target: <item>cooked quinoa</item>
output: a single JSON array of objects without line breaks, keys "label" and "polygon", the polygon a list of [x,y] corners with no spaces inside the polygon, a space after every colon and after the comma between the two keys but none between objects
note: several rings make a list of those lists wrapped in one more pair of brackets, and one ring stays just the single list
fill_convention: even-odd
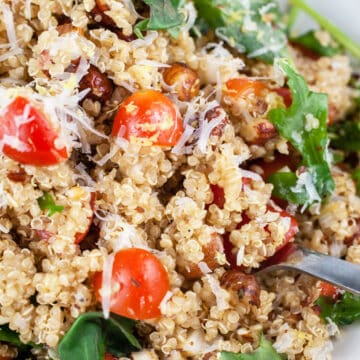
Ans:
[{"label": "cooked quinoa", "polygon": [[[278,68],[237,52],[210,32],[206,36],[196,37],[191,29],[196,12],[192,1],[186,4],[187,19],[176,38],[165,31],[148,30],[141,39],[134,36],[134,27],[148,11],[129,0],[0,0],[0,15],[0,324],[17,333],[23,344],[32,344],[31,355],[37,359],[62,359],[57,352],[59,343],[80,315],[94,311],[110,311],[94,290],[94,275],[108,268],[115,254],[129,248],[143,248],[159,260],[167,273],[169,287],[160,305],[159,317],[137,321],[134,332],[144,350],[125,354],[133,359],[217,359],[223,351],[246,354],[257,350],[261,332],[272,344],[275,352],[287,354],[289,360],[308,359],[321,360],[331,359],[332,340],[339,330],[333,322],[325,323],[314,303],[321,294],[321,282],[306,275],[282,272],[256,277],[249,275],[290,240],[314,250],[360,264],[359,224],[360,218],[360,200],[348,167],[344,164],[330,165],[336,189],[323,201],[305,206],[275,202],[272,184],[265,181],[263,167],[281,157],[297,159],[299,154],[288,140],[280,135],[268,118],[272,110],[289,106],[277,89],[286,87]],[[5,141],[1,124],[5,109],[17,97],[27,98],[34,104],[41,104],[41,111],[60,138],[54,149],[68,154],[56,164],[37,166],[14,159],[6,150],[10,143]],[[179,138],[173,145],[157,146],[156,141],[115,136],[112,130],[116,114],[129,96],[149,89],[164,93],[176,109],[176,117],[183,119],[183,131],[191,130],[191,136]],[[287,45],[288,54],[312,91],[328,94],[331,123],[341,121],[354,110],[355,91],[349,84],[352,72],[347,55],[310,56],[297,46]],[[243,96],[234,96],[226,87],[233,78],[262,83],[260,91],[250,91]],[[22,359],[21,350],[11,342],[3,341],[0,346],[0,359]],[[58,209],[51,215],[38,200],[48,194]],[[240,288],[230,285],[239,275],[248,284]],[[296,217],[299,229],[287,239]]]}]

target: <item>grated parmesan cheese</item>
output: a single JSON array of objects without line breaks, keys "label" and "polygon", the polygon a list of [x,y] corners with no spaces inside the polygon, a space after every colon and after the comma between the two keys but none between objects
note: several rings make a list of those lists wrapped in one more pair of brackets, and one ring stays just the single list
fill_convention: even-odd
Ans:
[{"label": "grated parmesan cheese", "polygon": [[6,28],[6,31],[9,43],[10,50],[6,53],[1,56],[0,57],[0,61],[3,61],[12,56],[21,54],[23,51],[18,45],[18,41],[16,35],[14,20],[14,17],[12,12],[10,8],[6,3],[2,2],[1,1],[0,7],[3,14],[2,19],[4,24]]},{"label": "grated parmesan cheese", "polygon": [[102,286],[101,290],[102,308],[105,319],[109,318],[111,302],[112,284],[111,284],[114,259],[114,254],[110,254],[105,258],[102,275]]},{"label": "grated parmesan cheese", "polygon": [[205,276],[213,293],[215,296],[217,304],[217,306],[219,310],[223,310],[228,309],[229,305],[224,295],[228,293],[222,289],[220,285],[218,280],[211,275],[207,273]]},{"label": "grated parmesan cheese", "polygon": [[159,307],[162,314],[166,314],[166,308],[167,304],[173,295],[174,294],[170,291],[167,291],[160,303]]},{"label": "grated parmesan cheese", "polygon": [[296,185],[290,189],[294,192],[299,193],[305,191],[308,195],[308,200],[303,206],[301,209],[301,213],[302,212],[307,208],[307,206],[315,202],[321,202],[321,199],[318,193],[312,180],[312,176],[311,175],[308,171],[303,171],[298,177],[298,179]]}]

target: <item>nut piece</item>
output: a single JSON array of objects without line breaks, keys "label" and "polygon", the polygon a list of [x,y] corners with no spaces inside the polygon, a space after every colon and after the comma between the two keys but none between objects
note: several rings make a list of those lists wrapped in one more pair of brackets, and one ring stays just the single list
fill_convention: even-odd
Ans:
[{"label": "nut piece", "polygon": [[260,305],[260,287],[256,279],[253,275],[244,274],[244,273],[238,270],[227,270],[222,276],[220,280],[220,284],[226,288],[237,292],[242,291],[245,298],[247,298],[250,304],[258,306]]},{"label": "nut piece", "polygon": [[196,72],[188,67],[184,64],[178,63],[173,63],[169,68],[165,68],[163,74],[163,78],[166,84],[173,87],[175,93],[181,101],[190,101],[194,97],[198,95],[200,86],[200,81],[198,76]]},{"label": "nut piece", "polygon": [[15,182],[24,183],[27,181],[28,177],[28,176],[23,168],[18,169],[20,170],[14,171],[9,171],[7,174],[7,178],[12,181]]},{"label": "nut piece", "polygon": [[85,97],[96,101],[105,102],[111,98],[113,90],[113,85],[111,80],[105,74],[100,72],[98,68],[92,65],[90,65],[88,73],[82,78],[79,85],[79,89],[82,90],[90,88],[92,90]]},{"label": "nut piece", "polygon": [[[213,270],[220,266],[217,259],[217,254],[225,252],[224,251],[222,237],[220,234],[212,233],[210,242],[203,246],[202,250],[204,254],[204,259],[201,261],[205,263],[212,272]],[[196,279],[201,278],[204,274],[198,265],[192,262],[181,260],[183,259],[179,258],[177,260],[178,267],[178,271],[188,279]]]},{"label": "nut piece", "polygon": [[113,19],[107,15],[106,16],[105,11],[111,10],[110,9],[106,3],[102,0],[96,0],[95,3],[95,7],[90,11],[90,15],[94,20],[96,22],[106,27],[114,27],[115,23]]},{"label": "nut piece", "polygon": [[205,118],[209,123],[213,120],[218,118],[222,118],[221,122],[211,131],[211,136],[214,136],[221,137],[223,133],[224,129],[226,125],[230,124],[230,122],[226,112],[225,111],[221,106],[217,106],[212,109],[206,112],[205,117]]},{"label": "nut piece", "polygon": [[57,31],[60,36],[70,32],[76,32],[81,36],[85,35],[83,29],[74,26],[70,23],[63,23],[65,24],[58,25],[56,28]]}]

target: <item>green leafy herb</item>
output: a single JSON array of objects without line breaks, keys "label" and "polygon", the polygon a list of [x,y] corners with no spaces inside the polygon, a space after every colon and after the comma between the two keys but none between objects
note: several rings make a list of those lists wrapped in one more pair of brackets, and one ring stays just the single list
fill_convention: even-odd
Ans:
[{"label": "green leafy herb", "polygon": [[184,23],[185,17],[181,10],[184,4],[183,0],[143,0],[150,8],[150,18],[143,20],[136,24],[134,28],[134,32],[139,38],[143,38],[142,31],[151,30],[168,30],[172,37],[177,37],[180,29],[180,26]]},{"label": "green leafy herb", "polygon": [[38,345],[31,342],[26,344],[25,344],[20,340],[19,335],[18,333],[14,331],[9,329],[8,324],[0,326],[0,340],[1,342],[5,342],[13,345],[17,347],[18,353],[18,358],[21,359],[32,359],[33,357],[31,353],[31,348],[37,347],[38,348],[42,347],[42,345]]},{"label": "green leafy herb", "polygon": [[141,345],[133,334],[134,321],[111,313],[111,317],[106,320],[101,312],[89,312],[79,316],[60,342],[58,348],[58,353],[61,360],[104,360],[105,351],[117,356],[126,356],[131,352],[141,349]]},{"label": "green leafy herb", "polygon": [[48,210],[47,214],[49,217],[53,215],[58,212],[60,212],[59,213],[63,211],[64,207],[59,205],[56,205],[54,199],[50,193],[44,192],[42,196],[41,197],[37,199],[39,206],[41,210]]},{"label": "green leafy herb", "polygon": [[282,354],[278,354],[272,345],[270,341],[266,340],[263,334],[261,334],[260,339],[259,346],[254,352],[250,353],[238,354],[230,352],[221,352],[220,356],[220,360],[282,360],[286,359],[286,356]]},{"label": "green leafy herb", "polygon": [[274,109],[270,111],[269,118],[281,135],[291,143],[299,152],[302,156],[303,160],[303,166],[298,170],[296,174],[288,172],[278,173],[273,174],[268,180],[274,184],[274,194],[279,197],[283,198],[297,204],[308,205],[316,201],[320,201],[325,196],[332,193],[335,187],[328,163],[328,156],[327,149],[328,139],[326,125],[328,109],[328,104],[327,95],[310,91],[304,78],[295,71],[286,60],[282,59],[279,63],[280,68],[288,75],[288,84],[291,90],[292,96],[292,104],[289,108]]},{"label": "green leafy herb", "polygon": [[335,148],[347,151],[353,152],[360,151],[360,121],[348,120],[343,122],[337,123],[333,125],[329,128],[329,134],[331,141],[331,146]]},{"label": "green leafy herb", "polygon": [[293,43],[301,45],[310,50],[322,56],[332,57],[333,56],[341,52],[341,48],[339,46],[335,45],[328,45],[326,46],[322,44],[319,40],[316,35],[316,31],[312,30],[308,32],[306,32],[306,33],[294,38],[290,38]]},{"label": "green leafy herb", "polygon": [[281,15],[278,6],[273,2],[266,0],[238,1],[224,0],[195,0],[194,2],[198,12],[198,17],[205,21],[211,29],[213,29],[218,37],[240,52],[245,52],[249,58],[257,58],[268,63],[273,63],[275,57],[285,56],[287,39],[281,20]]},{"label": "green leafy herb", "polygon": [[299,8],[309,14],[313,19],[317,21],[320,26],[331,34],[334,39],[341,45],[353,54],[355,57],[360,58],[360,45],[356,43],[352,40],[345,34],[333,24],[328,20],[322,16],[302,0],[290,0],[290,3],[294,6]]},{"label": "green leafy herb", "polygon": [[331,297],[324,296],[320,296],[314,303],[319,306],[321,310],[320,317],[326,321],[330,319],[335,323],[339,325],[346,325],[350,324],[356,320],[360,319],[360,296],[355,295],[348,292],[343,293],[340,298],[341,299],[335,300]]}]

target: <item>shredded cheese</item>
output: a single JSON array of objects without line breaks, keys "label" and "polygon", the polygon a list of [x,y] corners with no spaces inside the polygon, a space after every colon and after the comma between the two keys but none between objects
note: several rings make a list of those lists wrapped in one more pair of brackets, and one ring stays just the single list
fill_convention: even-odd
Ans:
[{"label": "shredded cheese", "polygon": [[105,258],[102,275],[102,286],[101,290],[102,308],[105,319],[109,318],[111,302],[112,284],[112,274],[114,259],[114,254],[110,254]]},{"label": "shredded cheese", "polygon": [[9,43],[10,50],[6,53],[1,56],[0,57],[0,61],[3,61],[12,56],[21,54],[23,51],[18,45],[18,40],[17,40],[15,27],[14,18],[13,14],[10,8],[6,3],[2,2],[1,1],[0,7],[3,14],[2,19],[6,28],[6,31]]}]

